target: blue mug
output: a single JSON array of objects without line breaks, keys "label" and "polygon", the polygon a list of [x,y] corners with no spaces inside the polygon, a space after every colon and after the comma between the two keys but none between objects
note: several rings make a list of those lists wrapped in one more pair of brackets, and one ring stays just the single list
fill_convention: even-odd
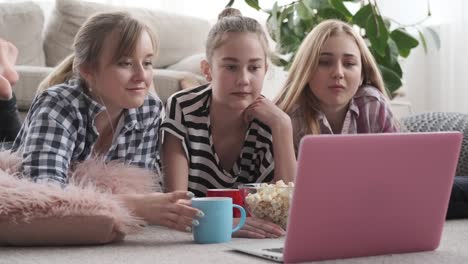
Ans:
[{"label": "blue mug", "polygon": [[[231,197],[206,197],[202,198],[195,198],[191,199],[192,207],[199,209],[204,213],[204,216],[198,219],[199,225],[193,227],[193,234],[195,242],[203,244],[214,243],[221,243],[230,241],[233,233],[240,229],[245,224],[246,216],[245,210],[240,206],[233,203]],[[233,229],[233,208],[236,208],[240,210],[241,216],[239,224]]]}]

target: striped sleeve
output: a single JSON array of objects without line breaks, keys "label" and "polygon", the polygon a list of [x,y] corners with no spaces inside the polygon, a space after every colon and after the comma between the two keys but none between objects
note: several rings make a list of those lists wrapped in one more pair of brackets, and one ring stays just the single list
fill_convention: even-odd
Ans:
[{"label": "striped sleeve", "polygon": [[177,100],[177,93],[168,99],[165,116],[164,120],[161,125],[161,142],[164,143],[164,136],[166,132],[169,133],[182,141],[182,145],[187,158],[189,159],[189,155],[187,147],[187,140],[188,135],[187,128],[185,124],[184,115],[183,115],[180,103]]},{"label": "striped sleeve", "polygon": [[274,177],[274,155],[271,130],[268,126],[258,121],[254,123],[256,123],[256,128],[253,133],[256,135],[255,146],[255,151],[257,154],[257,160],[255,165],[253,169],[256,176],[255,182],[270,182]]}]

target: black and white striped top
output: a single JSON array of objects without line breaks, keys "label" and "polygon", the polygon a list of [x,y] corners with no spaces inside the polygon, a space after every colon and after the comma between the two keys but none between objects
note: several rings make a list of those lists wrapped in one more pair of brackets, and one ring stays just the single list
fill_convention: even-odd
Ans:
[{"label": "black and white striped top", "polygon": [[274,164],[272,138],[271,131],[269,127],[255,119],[250,123],[242,149],[239,157],[230,171],[226,171],[221,166],[213,145],[210,120],[210,104],[212,96],[211,86],[205,85],[193,89],[181,91],[173,95],[167,100],[166,117],[161,126],[162,132],[162,137],[164,141],[164,133],[168,132],[181,140],[189,163],[188,189],[198,196],[205,196],[206,189],[225,188],[235,188],[241,183],[268,182],[273,179],[274,171]]}]

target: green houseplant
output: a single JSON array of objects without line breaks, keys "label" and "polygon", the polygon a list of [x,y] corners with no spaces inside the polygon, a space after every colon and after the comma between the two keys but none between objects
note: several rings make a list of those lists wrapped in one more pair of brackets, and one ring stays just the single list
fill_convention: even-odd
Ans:
[{"label": "green houseplant", "polygon": [[[427,8],[427,16],[420,22],[410,25],[404,25],[381,15],[377,2],[370,0],[302,0],[292,1],[288,4],[279,6],[276,1],[271,8],[260,8],[258,0],[244,0],[249,6],[257,10],[268,13],[267,25],[268,33],[275,42],[277,55],[273,56],[272,62],[276,65],[289,69],[297,49],[307,34],[319,23],[324,20],[334,18],[347,22],[357,27],[362,35],[367,41],[369,48],[376,60],[383,76],[385,84],[391,96],[402,86],[403,73],[401,67],[399,57],[405,58],[409,56],[411,50],[417,47],[421,43],[406,30],[412,28],[417,30],[420,40],[425,50],[427,49],[426,40],[419,26],[425,20],[431,16],[429,4]],[[357,11],[352,13],[347,6],[357,7]],[[230,0],[226,7],[231,6],[235,0]],[[436,33],[431,31],[432,35],[438,40]]]}]

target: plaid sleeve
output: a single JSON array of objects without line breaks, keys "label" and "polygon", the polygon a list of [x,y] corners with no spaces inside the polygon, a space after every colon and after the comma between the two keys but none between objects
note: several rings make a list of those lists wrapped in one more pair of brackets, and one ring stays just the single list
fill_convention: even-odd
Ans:
[{"label": "plaid sleeve", "polygon": [[[134,138],[127,142],[128,146],[125,147],[127,150],[140,145],[136,154],[131,163],[137,166],[151,170],[155,171],[156,173],[160,173],[160,155],[159,151],[160,147],[159,133],[159,129],[161,125],[161,114],[163,110],[162,103],[158,100],[154,100],[149,104],[143,106],[143,112],[148,113],[150,117],[146,118],[146,125],[141,138]],[[141,142],[139,145],[136,141]]]},{"label": "plaid sleeve", "polygon": [[366,133],[374,133],[397,132],[399,129],[398,123],[392,113],[389,102],[385,95],[381,93],[378,89],[372,86],[366,86],[358,89],[358,94],[355,98],[355,101],[359,108],[359,115],[358,126],[366,127]]},{"label": "plaid sleeve", "polygon": [[391,111],[390,106],[387,100],[382,99],[380,100],[372,100],[366,103],[364,106],[366,109],[366,113],[368,113],[368,121],[371,128],[370,132],[377,133],[398,132],[398,127],[396,121]]},{"label": "plaid sleeve", "polygon": [[180,103],[177,100],[177,96],[171,96],[168,100],[166,110],[165,118],[161,126],[161,137],[162,143],[164,140],[164,133],[167,132],[173,135],[181,140],[183,148],[187,157],[189,157],[186,138],[188,137],[187,127],[184,124],[184,118]]},{"label": "plaid sleeve", "polygon": [[76,126],[72,123],[77,120],[76,114],[71,107],[67,107],[66,101],[56,97],[47,95],[39,97],[35,103],[27,120],[28,123],[22,140],[23,174],[29,176],[35,181],[54,181],[64,184],[68,182],[67,174],[77,135]]}]

